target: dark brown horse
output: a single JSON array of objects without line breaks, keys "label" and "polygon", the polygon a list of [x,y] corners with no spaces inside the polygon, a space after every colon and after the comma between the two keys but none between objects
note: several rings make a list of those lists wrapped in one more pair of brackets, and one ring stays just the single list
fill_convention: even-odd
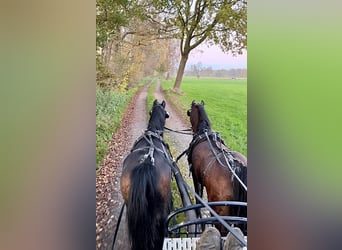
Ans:
[{"label": "dark brown horse", "polygon": [[168,118],[168,114],[165,110],[165,100],[161,103],[155,100],[150,114],[150,118],[147,129],[144,133],[135,143],[130,153],[125,159],[123,165],[123,170],[121,178],[121,190],[127,209],[127,216],[129,236],[132,250],[143,250],[141,249],[161,250],[163,246],[164,236],[164,225],[166,218],[171,210],[171,189],[170,185],[171,179],[171,159],[168,147],[163,138],[163,131],[166,118]]},{"label": "dark brown horse", "polygon": [[[204,101],[198,104],[193,101],[190,109],[187,113],[190,118],[192,129],[194,133],[193,139],[188,150],[188,159],[193,179],[195,191],[202,197],[203,195],[203,189],[205,186],[207,194],[208,201],[238,201],[247,202],[247,158],[240,153],[227,148],[219,134],[211,130],[210,122],[204,108]],[[247,207],[225,206],[217,206],[213,208],[218,215],[223,216],[232,216],[247,217]],[[226,229],[221,225],[216,225],[223,235],[227,233]],[[246,236],[248,228],[243,224],[238,224]]]}]

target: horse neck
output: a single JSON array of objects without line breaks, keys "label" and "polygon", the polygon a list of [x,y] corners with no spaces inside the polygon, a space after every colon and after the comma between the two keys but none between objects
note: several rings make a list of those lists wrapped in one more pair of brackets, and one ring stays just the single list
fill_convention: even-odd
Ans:
[{"label": "horse neck", "polygon": [[161,133],[162,136],[162,134],[163,128],[158,126],[148,126],[148,129],[147,130],[157,133]]},{"label": "horse neck", "polygon": [[211,129],[210,122],[208,117],[202,105],[198,107],[199,111],[199,121],[200,119],[197,129],[197,133],[203,133],[205,130],[210,131]]},{"label": "horse neck", "polygon": [[210,124],[208,120],[203,120],[201,121],[200,121],[196,131],[196,134],[201,134],[205,132],[203,131],[211,131],[211,129]]},{"label": "horse neck", "polygon": [[148,124],[148,130],[151,131],[155,132],[159,132],[163,131],[165,123],[165,122],[166,121],[161,118],[157,116],[151,116],[151,117]]}]

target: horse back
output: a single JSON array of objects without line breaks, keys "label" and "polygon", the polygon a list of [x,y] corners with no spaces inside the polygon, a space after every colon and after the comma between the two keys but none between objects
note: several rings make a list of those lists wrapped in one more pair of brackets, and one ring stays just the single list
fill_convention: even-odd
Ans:
[{"label": "horse back", "polygon": [[[192,152],[192,169],[193,175],[200,184],[206,187],[209,201],[229,200],[233,197],[231,177],[231,173],[228,169],[228,167],[221,166],[219,162],[216,159],[207,142],[205,141],[197,145],[196,145]],[[226,190],[223,193],[222,190]]]},{"label": "horse back", "polygon": [[[130,186],[131,178],[131,174],[133,170],[141,165],[143,157],[148,152],[147,148],[146,150],[136,151],[131,152],[125,159],[123,163],[123,168],[121,178],[121,189],[123,197],[127,204],[127,199]],[[150,166],[154,168],[158,177],[158,189],[162,193],[163,197],[166,197],[167,193],[170,188],[171,176],[171,168],[165,158],[161,152],[155,151],[154,154],[154,166]]]},{"label": "horse back", "polygon": [[208,163],[208,159],[210,158],[212,154],[209,148],[208,147],[207,142],[203,141],[205,142],[201,142],[195,146],[192,150],[190,158],[191,162],[191,168],[192,174],[196,176],[197,179],[201,179],[202,173],[204,172],[205,168]]}]

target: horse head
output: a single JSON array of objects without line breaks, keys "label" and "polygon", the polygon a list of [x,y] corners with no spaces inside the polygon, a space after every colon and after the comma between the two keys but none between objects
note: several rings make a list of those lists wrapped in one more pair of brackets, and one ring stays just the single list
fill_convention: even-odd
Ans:
[{"label": "horse head", "polygon": [[187,111],[187,115],[190,117],[190,121],[192,128],[193,132],[199,132],[205,129],[211,130],[210,129],[210,122],[208,117],[204,109],[204,102],[202,99],[200,103],[196,103],[194,99],[191,104],[191,108]]},{"label": "horse head", "polygon": [[165,109],[166,103],[164,100],[160,103],[159,104],[158,100],[154,100],[153,105],[149,113],[150,115],[150,117],[148,125],[148,130],[155,131],[163,131],[166,119],[169,118],[169,114],[168,113]]}]

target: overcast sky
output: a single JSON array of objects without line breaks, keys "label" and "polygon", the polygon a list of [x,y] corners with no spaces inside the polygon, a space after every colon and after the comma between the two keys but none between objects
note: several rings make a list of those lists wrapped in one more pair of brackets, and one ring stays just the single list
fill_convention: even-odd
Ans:
[{"label": "overcast sky", "polygon": [[200,62],[206,67],[210,66],[214,69],[222,69],[243,68],[247,68],[247,51],[242,55],[238,55],[234,57],[230,54],[232,53],[226,54],[221,51],[219,47],[215,46],[208,47],[207,45],[200,45],[195,49],[191,52],[187,64],[187,69],[191,65]]}]

